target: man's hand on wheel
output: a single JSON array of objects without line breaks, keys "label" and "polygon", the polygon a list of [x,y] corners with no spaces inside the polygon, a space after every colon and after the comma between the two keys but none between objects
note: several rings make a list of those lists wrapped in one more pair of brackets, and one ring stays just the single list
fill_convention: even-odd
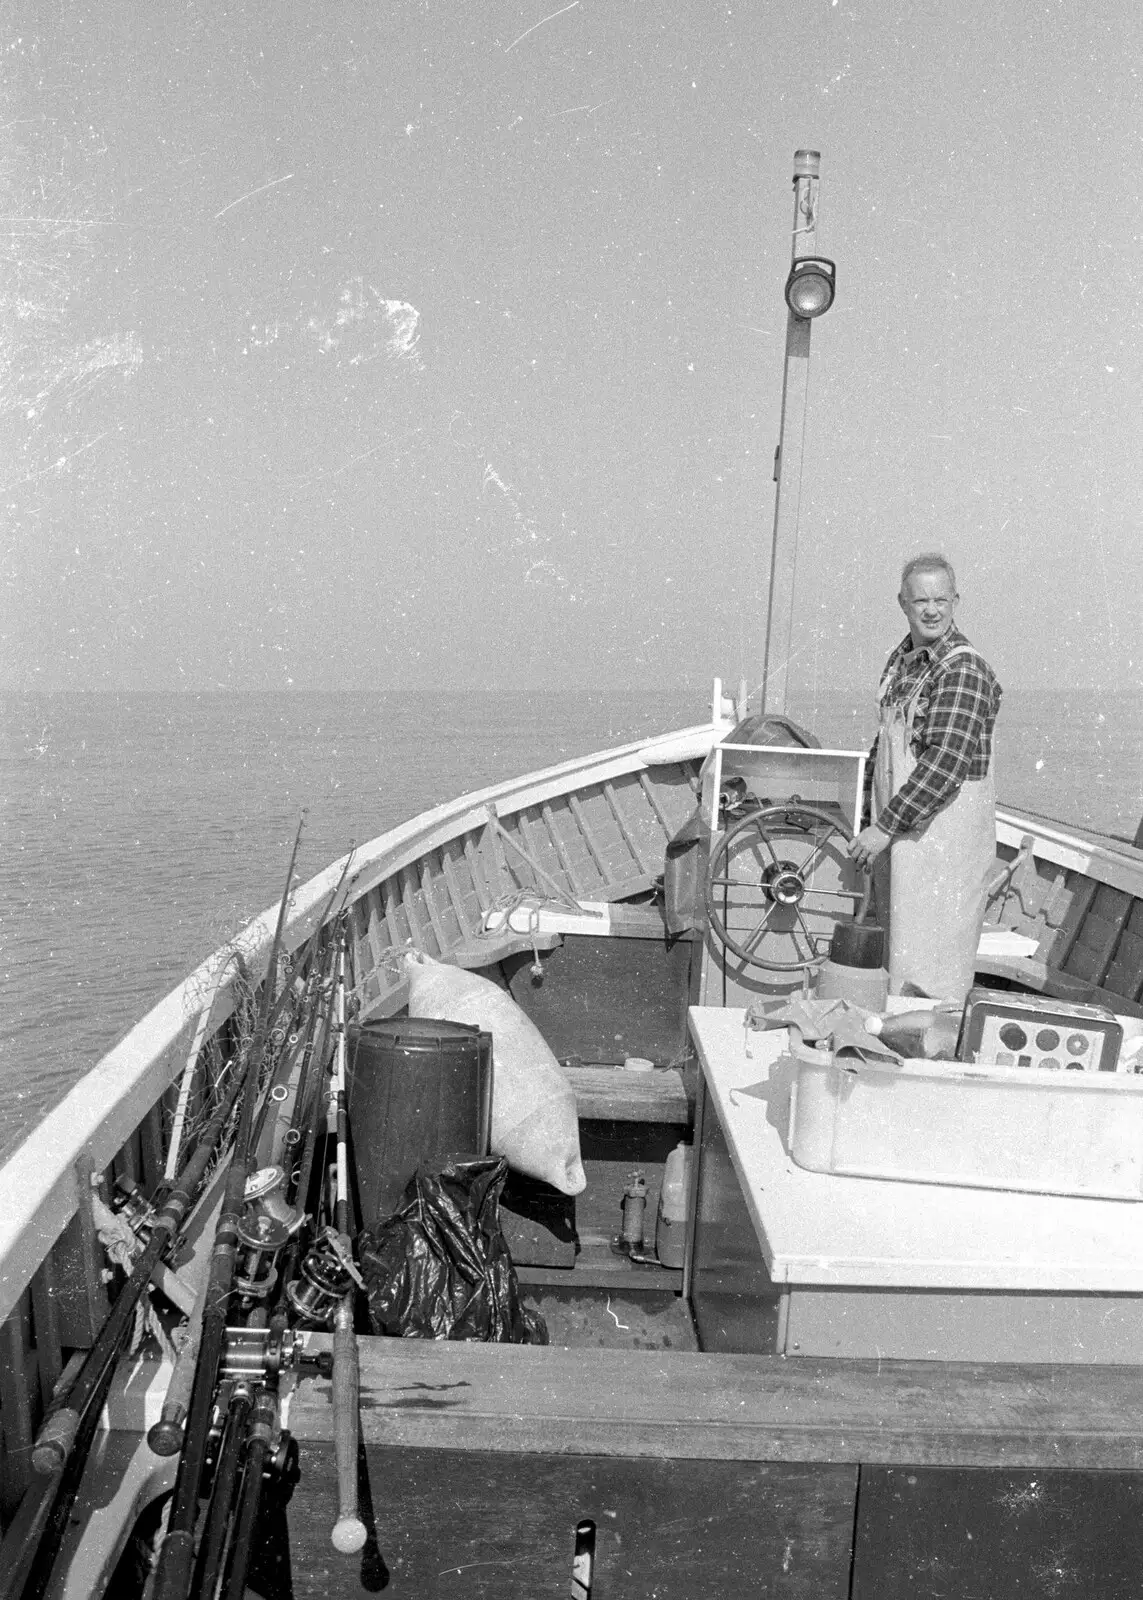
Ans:
[{"label": "man's hand on wheel", "polygon": [[870,869],[873,863],[892,843],[891,837],[878,826],[874,824],[863,830],[853,838],[848,847],[848,855],[864,870]]}]

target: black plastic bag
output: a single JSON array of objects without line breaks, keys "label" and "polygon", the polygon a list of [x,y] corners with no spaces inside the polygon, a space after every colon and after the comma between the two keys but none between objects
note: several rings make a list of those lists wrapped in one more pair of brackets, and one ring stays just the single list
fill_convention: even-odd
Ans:
[{"label": "black plastic bag", "polygon": [[358,1255],[367,1291],[372,1331],[377,1334],[415,1338],[546,1344],[549,1336],[542,1317],[521,1304],[518,1280],[500,1224],[499,1200],[508,1170],[504,1157],[492,1156],[467,1160],[453,1158],[440,1168],[419,1168],[407,1188],[402,1209],[373,1232],[363,1230],[358,1239]]}]

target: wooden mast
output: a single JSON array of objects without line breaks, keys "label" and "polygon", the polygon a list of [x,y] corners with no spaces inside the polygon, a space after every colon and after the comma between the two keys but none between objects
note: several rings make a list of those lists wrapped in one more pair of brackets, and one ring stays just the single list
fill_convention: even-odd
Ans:
[{"label": "wooden mast", "polygon": [[[786,713],[788,673],[792,644],[794,594],[812,322],[788,310],[780,433],[774,476],[777,485],[771,557],[763,672],[762,710],[779,715]],[[820,152],[800,149],[794,155],[794,219],[792,239],[792,263],[814,254],[820,163]]]}]

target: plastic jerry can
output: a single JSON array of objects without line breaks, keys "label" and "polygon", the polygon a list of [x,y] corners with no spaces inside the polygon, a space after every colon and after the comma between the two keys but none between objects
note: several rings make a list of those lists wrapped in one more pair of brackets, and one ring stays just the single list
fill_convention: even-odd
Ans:
[{"label": "plastic jerry can", "polygon": [[688,1201],[693,1153],[693,1147],[681,1141],[669,1154],[666,1162],[659,1200],[656,1231],[656,1251],[662,1265],[678,1269],[683,1265]]}]

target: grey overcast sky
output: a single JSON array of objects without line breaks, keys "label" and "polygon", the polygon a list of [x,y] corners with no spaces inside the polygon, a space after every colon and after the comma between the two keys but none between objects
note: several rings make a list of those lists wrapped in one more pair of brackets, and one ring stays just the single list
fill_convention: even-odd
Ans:
[{"label": "grey overcast sky", "polygon": [[809,689],[868,684],[903,627],[893,601],[900,560],[920,548],[943,547],[959,567],[963,625],[1014,689],[1143,684],[1141,223],[1143,10],[1135,0],[755,0],[729,6],[691,0],[346,0],[325,4],[17,0],[7,7],[3,57],[2,628],[0,684],[8,688],[650,687],[759,676],[780,394],[795,148],[823,152],[818,248],[838,261],[837,305],[815,326],[793,673]]}]

